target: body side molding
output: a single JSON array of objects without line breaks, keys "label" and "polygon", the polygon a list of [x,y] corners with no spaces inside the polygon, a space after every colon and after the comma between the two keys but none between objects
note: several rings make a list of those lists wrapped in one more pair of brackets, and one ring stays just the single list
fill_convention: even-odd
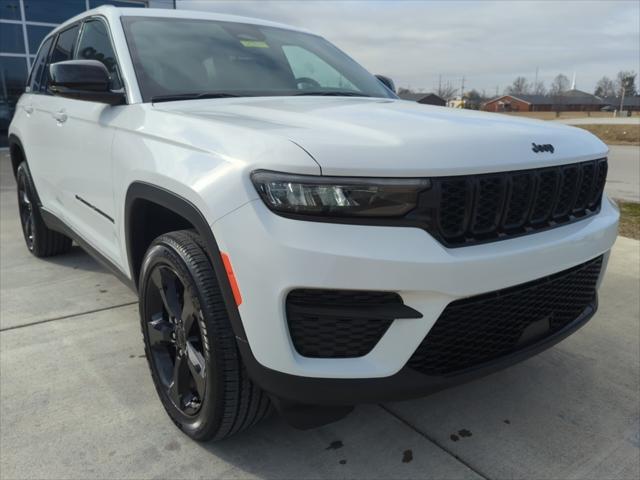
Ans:
[{"label": "body side molding", "polygon": [[75,199],[102,216],[108,220],[112,223],[115,223],[114,219],[103,211],[94,205],[90,203],[83,198],[76,194]]}]

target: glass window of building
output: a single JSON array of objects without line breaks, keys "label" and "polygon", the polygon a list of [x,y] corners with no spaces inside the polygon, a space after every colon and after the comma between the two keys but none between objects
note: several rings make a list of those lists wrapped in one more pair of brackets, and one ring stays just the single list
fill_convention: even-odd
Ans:
[{"label": "glass window of building", "polygon": [[27,21],[59,24],[80,13],[86,9],[86,0],[56,0],[53,2],[50,0],[24,0],[25,17]]},{"label": "glass window of building", "polygon": [[24,90],[27,74],[27,65],[24,58],[14,57],[0,56],[0,135],[6,137],[8,127],[12,117],[18,99]]},{"label": "glass window of building", "polygon": [[25,48],[23,32],[21,24],[2,23],[0,29],[0,51],[4,53],[12,53],[25,54]]},{"label": "glass window of building", "polygon": [[100,0],[90,0],[89,4],[91,8],[95,8],[101,5],[112,5],[117,7],[132,8],[136,8],[138,7],[143,8],[146,6],[145,3],[138,1],[114,0],[108,0],[104,1]]},{"label": "glass window of building", "polygon": [[44,26],[28,25],[27,29],[29,48],[29,52],[32,56],[37,52],[40,45],[45,36],[55,27],[49,26]]},{"label": "glass window of building", "polygon": [[0,0],[0,19],[19,20],[21,19],[21,14],[20,9],[19,0]]},{"label": "glass window of building", "polygon": [[107,68],[111,76],[111,88],[118,89],[122,87],[118,70],[115,52],[112,46],[108,30],[103,22],[99,20],[92,20],[84,24],[78,46],[76,58],[81,59],[91,59],[101,61]]}]

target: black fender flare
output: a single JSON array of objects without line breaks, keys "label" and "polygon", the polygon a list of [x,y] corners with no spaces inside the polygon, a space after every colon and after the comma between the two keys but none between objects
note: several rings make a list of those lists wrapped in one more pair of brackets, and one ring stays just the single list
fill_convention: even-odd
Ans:
[{"label": "black fender flare", "polygon": [[132,217],[134,203],[138,200],[144,200],[155,203],[171,211],[185,219],[194,227],[203,240],[222,294],[224,299],[227,312],[236,338],[239,342],[247,344],[246,335],[225,269],[217,242],[209,225],[204,216],[192,202],[162,187],[144,182],[136,181],[129,186],[125,198],[125,237],[129,267],[134,284],[138,287],[138,278],[134,278],[136,270],[133,264]]},{"label": "black fender flare", "polygon": [[[14,164],[14,160],[12,152],[13,147],[19,148],[22,153],[23,159],[27,166],[30,176],[31,174],[30,169],[26,153],[23,145],[19,137],[14,134],[10,134],[8,138],[8,142],[9,150],[10,155],[12,164],[12,169],[15,179],[18,165]],[[37,189],[34,182],[34,191],[36,204],[40,207],[42,207],[42,203],[39,196]]]}]

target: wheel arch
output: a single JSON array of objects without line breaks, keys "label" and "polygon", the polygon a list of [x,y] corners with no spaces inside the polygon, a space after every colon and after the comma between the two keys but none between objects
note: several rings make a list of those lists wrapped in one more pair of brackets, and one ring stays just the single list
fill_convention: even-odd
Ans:
[{"label": "wheel arch", "polygon": [[10,134],[8,138],[9,151],[11,160],[12,168],[13,173],[15,178],[17,174],[17,168],[23,161],[27,161],[25,153],[24,148],[20,139],[14,134]]},{"label": "wheel arch", "polygon": [[35,198],[35,200],[38,206],[42,207],[42,203],[30,170],[29,165],[23,144],[18,136],[14,134],[10,134],[8,138],[9,151],[14,179],[17,179],[17,173],[19,165],[24,162],[26,166],[28,173],[32,180]]},{"label": "wheel arch", "polygon": [[[235,336],[239,340],[246,343],[246,337],[216,239],[204,215],[192,202],[162,187],[148,183],[139,181],[133,183],[128,187],[125,199],[124,225],[127,256],[133,284],[138,288],[140,268],[148,246],[158,235],[174,230],[186,228],[193,228],[201,237],[204,243],[222,293]],[[150,225],[148,220],[155,221],[161,220],[153,215],[147,219],[144,214],[149,212],[149,208],[167,213],[167,217],[162,217],[162,223],[145,230]],[[144,223],[139,220],[145,218]]]}]

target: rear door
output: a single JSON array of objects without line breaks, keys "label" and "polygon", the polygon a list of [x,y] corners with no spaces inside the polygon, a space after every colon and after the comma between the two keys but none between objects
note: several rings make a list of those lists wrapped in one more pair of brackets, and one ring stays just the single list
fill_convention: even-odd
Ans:
[{"label": "rear door", "polygon": [[[57,99],[52,108],[52,122],[56,125],[57,146],[55,163],[61,167],[58,183],[69,226],[101,253],[118,265],[121,259],[114,220],[114,207],[111,150],[115,131],[113,122],[125,106],[111,106],[103,103],[52,97]],[[117,60],[106,21],[100,17],[93,17],[84,21],[71,51],[73,59],[93,59],[104,63],[111,75],[111,90],[119,90],[123,88]]]}]

